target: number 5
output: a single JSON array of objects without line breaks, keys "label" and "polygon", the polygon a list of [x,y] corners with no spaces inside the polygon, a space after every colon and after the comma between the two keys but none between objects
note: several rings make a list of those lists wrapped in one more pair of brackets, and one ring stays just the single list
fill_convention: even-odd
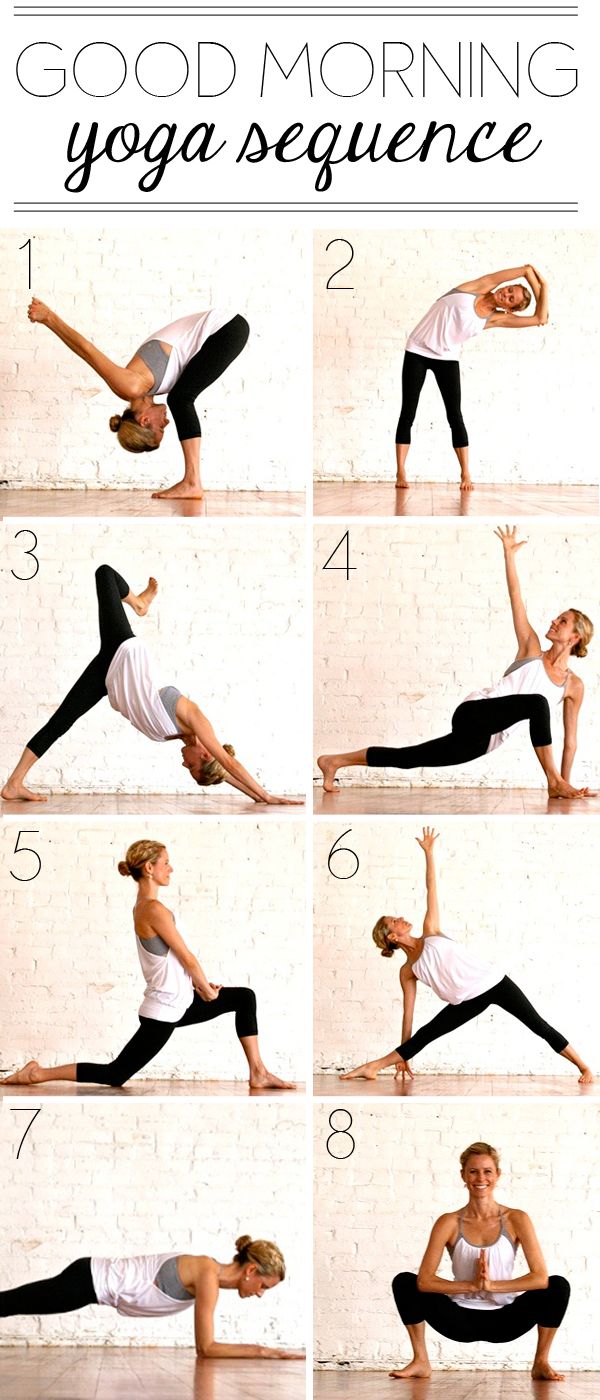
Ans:
[{"label": "number 5", "polygon": [[40,854],[34,848],[26,846],[20,846],[20,837],[24,834],[39,834],[39,829],[21,829],[18,833],[16,844],[15,843],[14,853],[28,853],[32,854],[37,862],[37,868],[34,873],[28,876],[21,876],[11,869],[10,872],[13,877],[21,882],[28,882],[34,880],[40,872],[42,865]]}]

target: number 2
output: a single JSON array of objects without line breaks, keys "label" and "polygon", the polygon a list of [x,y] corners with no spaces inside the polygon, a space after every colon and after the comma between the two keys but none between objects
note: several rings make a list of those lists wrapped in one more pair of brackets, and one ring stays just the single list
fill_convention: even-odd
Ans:
[{"label": "number 2", "polygon": [[355,290],[350,286],[332,285],[334,276],[335,278],[348,267],[353,260],[354,256],[354,252],[353,245],[345,238],[335,238],[326,245],[326,251],[336,243],[344,243],[350,250],[350,256],[346,262],[329,275],[326,285],[326,290]]}]

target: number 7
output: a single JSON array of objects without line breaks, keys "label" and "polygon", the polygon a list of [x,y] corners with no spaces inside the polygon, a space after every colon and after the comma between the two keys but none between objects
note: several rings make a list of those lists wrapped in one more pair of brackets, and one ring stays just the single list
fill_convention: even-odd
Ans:
[{"label": "number 7", "polygon": [[[33,1111],[33,1115],[30,1122],[27,1126],[20,1143],[16,1156],[16,1160],[18,1160],[24,1142],[26,1137],[36,1118],[41,1111],[41,1106]],[[31,1112],[31,1109],[21,1108],[14,1108],[10,1111],[23,1112]]]}]

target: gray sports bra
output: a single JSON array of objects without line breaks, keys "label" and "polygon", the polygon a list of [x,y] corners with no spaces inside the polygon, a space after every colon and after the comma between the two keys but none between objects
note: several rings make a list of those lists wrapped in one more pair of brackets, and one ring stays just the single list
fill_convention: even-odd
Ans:
[{"label": "gray sports bra", "polygon": [[160,386],[164,378],[169,359],[169,355],[164,350],[159,340],[153,339],[141,345],[136,352],[151,371],[154,377],[154,382],[148,393],[160,393]]},{"label": "gray sports bra", "polygon": [[174,1256],[164,1261],[155,1277],[155,1284],[161,1291],[169,1297],[177,1300],[186,1301],[194,1296],[183,1284],[179,1274],[178,1257]]}]

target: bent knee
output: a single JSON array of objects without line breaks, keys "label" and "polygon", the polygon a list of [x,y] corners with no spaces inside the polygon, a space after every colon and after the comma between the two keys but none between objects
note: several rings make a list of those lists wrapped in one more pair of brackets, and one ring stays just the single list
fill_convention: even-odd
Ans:
[{"label": "bent knee", "polygon": [[392,1281],[392,1290],[395,1299],[404,1298],[409,1294],[414,1294],[417,1282],[415,1274],[407,1271],[397,1274]]},{"label": "bent knee", "polygon": [[548,1281],[548,1289],[552,1291],[558,1299],[564,1302],[566,1306],[569,1300],[571,1292],[571,1286],[568,1280],[564,1276],[558,1275],[550,1275]]}]

